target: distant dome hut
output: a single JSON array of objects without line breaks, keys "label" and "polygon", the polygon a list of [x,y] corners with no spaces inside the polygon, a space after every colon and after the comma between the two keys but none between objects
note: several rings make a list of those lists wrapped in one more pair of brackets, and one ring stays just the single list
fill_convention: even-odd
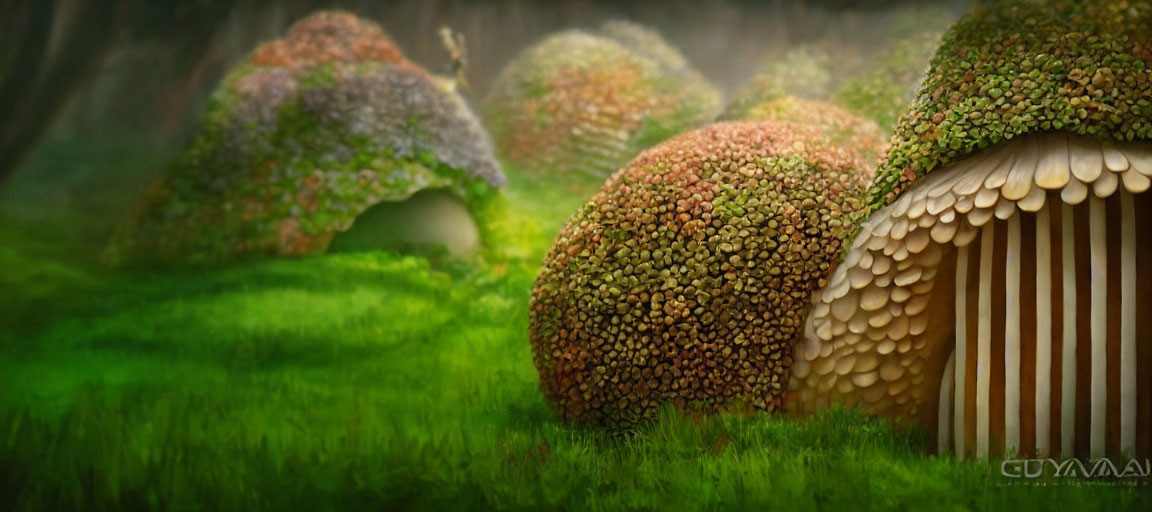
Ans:
[{"label": "distant dome hut", "polygon": [[[479,230],[469,214],[505,182],[489,138],[450,81],[433,76],[408,60],[378,25],[341,11],[321,11],[295,24],[284,38],[263,44],[225,78],[212,97],[195,140],[152,188],[135,214],[117,233],[106,255],[112,264],[132,262],[211,263],[247,256],[303,255],[325,252],[339,233],[358,228],[357,219],[377,205],[402,203],[412,197],[443,196],[435,201],[422,201],[413,205],[426,222],[453,222],[453,228],[439,230],[456,238],[441,240],[379,240],[382,245],[413,242],[439,244],[456,253],[469,253],[479,244]],[[378,213],[370,218],[387,223]]]},{"label": "distant dome hut", "polygon": [[606,177],[644,149],[671,136],[703,125],[714,119],[722,107],[722,95],[654,31],[630,23],[610,22],[597,33],[572,30],[555,34],[526,50],[505,68],[484,105],[485,119],[503,159],[529,173],[565,175],[574,173],[599,178]]}]

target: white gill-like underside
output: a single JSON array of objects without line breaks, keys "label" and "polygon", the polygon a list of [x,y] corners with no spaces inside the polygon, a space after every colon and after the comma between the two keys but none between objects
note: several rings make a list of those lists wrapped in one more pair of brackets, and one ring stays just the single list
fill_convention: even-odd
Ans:
[{"label": "white gill-like underside", "polygon": [[[1118,272],[1123,284],[1121,340],[1121,446],[1132,447],[1135,426],[1134,263],[1132,197],[1149,189],[1152,175],[1152,143],[1113,144],[1068,134],[1035,134],[1009,141],[924,177],[892,204],[877,211],[866,221],[842,263],[835,270],[826,287],[816,293],[793,369],[789,407],[798,412],[818,410],[837,402],[860,405],[866,411],[890,416],[937,417],[939,449],[985,456],[989,454],[989,436],[1002,436],[1004,451],[1010,451],[1019,440],[1020,374],[1020,212],[1034,212],[1038,228],[1048,225],[1051,209],[1063,209],[1064,235],[1054,248],[1049,240],[1050,229],[1034,229],[1024,236],[1035,236],[1036,268],[1047,268],[1053,251],[1063,251],[1063,262],[1072,262],[1073,244],[1091,243],[1092,296],[1079,299],[1092,301],[1091,334],[1092,356],[1091,411],[1091,445],[1094,456],[1104,452],[1104,395],[1105,272]],[[1035,409],[1036,448],[1048,453],[1050,396],[1048,369],[1053,365],[1071,365],[1070,378],[1063,378],[1062,439],[1065,454],[1070,453],[1075,419],[1075,350],[1063,350],[1063,361],[1051,361],[1050,273],[1037,272],[1035,308],[1035,390],[1028,390]],[[1104,200],[1119,193],[1122,268],[1105,270]],[[991,338],[992,268],[1001,267],[1004,312],[1003,353],[993,354],[988,344]],[[1091,240],[1073,240],[1071,208],[1087,201]],[[989,432],[989,395],[1003,392],[1003,432]],[[936,315],[929,309],[934,286],[957,295],[946,302],[956,310]],[[994,359],[1005,367],[1003,389],[990,389],[989,370]],[[944,273],[960,285],[939,286],[934,280],[946,257],[950,266]],[[995,229],[1006,229],[1007,248],[993,257]],[[1066,293],[1063,306],[1073,314],[1058,316],[1074,322],[1076,294]],[[964,398],[976,394],[975,422],[965,417]],[[1075,329],[1064,329],[1064,347],[1075,346]],[[963,376],[973,357],[976,361],[975,383]],[[970,293],[978,293],[977,312],[967,311]],[[1075,280],[1075,267],[1065,264],[1063,279]],[[975,449],[964,445],[974,423]],[[979,258],[978,272],[969,272],[968,258]],[[922,411],[926,404],[938,404],[938,411]]]}]

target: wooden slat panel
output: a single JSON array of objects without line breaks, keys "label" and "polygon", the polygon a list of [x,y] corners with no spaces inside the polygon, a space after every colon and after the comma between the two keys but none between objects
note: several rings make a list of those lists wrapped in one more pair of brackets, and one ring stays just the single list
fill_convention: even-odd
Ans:
[{"label": "wooden slat panel", "polygon": [[[1145,321],[1137,321],[1135,327],[1137,363],[1136,379],[1137,383],[1135,449],[1137,454],[1142,457],[1152,456],[1152,323]],[[1137,284],[1136,297],[1137,318],[1143,320],[1152,318],[1152,272],[1148,271],[1152,255],[1152,236],[1143,222],[1138,221],[1143,229],[1136,229],[1136,248],[1137,260],[1146,271],[1137,271],[1135,280]],[[1137,197],[1134,203],[1135,219],[1152,219],[1152,203],[1146,194]]]},{"label": "wooden slat panel", "polygon": [[990,411],[989,396],[991,380],[992,307],[992,277],[994,230],[987,227],[982,232],[981,243],[979,301],[977,337],[977,372],[975,393],[977,406],[976,415],[976,457],[987,457],[989,450]]},{"label": "wooden slat panel", "polygon": [[1105,202],[1105,212],[1106,240],[1105,245],[1108,274],[1106,299],[1107,307],[1105,345],[1105,407],[1104,454],[1117,456],[1120,452],[1120,412],[1121,406],[1120,393],[1121,377],[1120,372],[1121,366],[1120,362],[1122,314],[1121,306],[1123,281],[1124,277],[1121,273],[1122,258],[1120,221],[1121,221],[1119,196],[1122,192],[1118,192]]},{"label": "wooden slat panel", "polygon": [[990,384],[988,400],[989,408],[989,455],[999,455],[1004,453],[1005,411],[1005,355],[1006,351],[1005,338],[1007,320],[1005,301],[1007,286],[1007,274],[1005,265],[1008,240],[1008,221],[997,221],[994,227],[994,246],[992,258],[992,280],[991,285],[992,313],[991,317],[992,325],[990,368]]},{"label": "wooden slat panel", "polygon": [[1120,276],[1121,292],[1120,339],[1120,413],[1120,451],[1135,450],[1136,422],[1136,376],[1137,364],[1136,341],[1136,297],[1137,279],[1135,235],[1136,231],[1136,222],[1132,195],[1125,192],[1120,192],[1121,272]]},{"label": "wooden slat panel", "polygon": [[1090,454],[1091,410],[1091,331],[1091,296],[1092,286],[1089,211],[1088,200],[1077,206],[1073,221],[1076,232],[1075,236],[1079,242],[1076,247],[1076,259],[1074,263],[1076,284],[1077,307],[1075,321],[1076,327],[1075,336],[1077,341],[1074,364],[1077,385],[1075,389],[1076,403],[1075,415],[1076,431],[1073,456],[1086,457]]},{"label": "wooden slat panel", "polygon": [[1078,286],[1076,272],[1077,262],[1075,218],[1075,207],[1064,203],[1061,210],[1062,268],[1062,350],[1061,377],[1062,381],[1061,456],[1066,458],[1075,453],[1077,388],[1077,342],[1078,331],[1076,319],[1080,305],[1077,300],[1077,292]]},{"label": "wooden slat panel", "polygon": [[1051,435],[1050,422],[1052,411],[1051,381],[1053,332],[1052,317],[1052,281],[1051,276],[1053,260],[1051,245],[1049,203],[1036,214],[1034,227],[1035,283],[1033,298],[1035,305],[1035,356],[1034,371],[1031,376],[1034,388],[1033,410],[1034,414],[1033,443],[1034,449],[1032,457],[1046,457],[1051,451]]},{"label": "wooden slat panel", "polygon": [[977,402],[976,398],[978,341],[979,319],[978,314],[971,314],[979,310],[980,281],[979,277],[983,235],[973,243],[968,260],[968,282],[966,295],[968,316],[967,327],[967,363],[964,377],[967,392],[964,397],[965,421],[964,452],[970,455],[976,453],[977,435]]},{"label": "wooden slat panel", "polygon": [[954,369],[956,355],[954,351],[949,357],[944,369],[941,379],[938,403],[937,446],[937,453],[945,453],[950,447],[952,437],[951,432],[953,417],[953,385],[955,380]]},{"label": "wooden slat panel", "polygon": [[1090,440],[1089,456],[1094,459],[1105,456],[1107,387],[1106,382],[1107,362],[1106,358],[1108,302],[1107,298],[1108,278],[1106,224],[1104,200],[1092,195],[1088,199],[1089,210],[1091,265],[1091,311],[1089,321],[1091,328],[1090,340],[1091,350],[1090,358],[1091,366],[1090,392],[1091,396],[1090,411],[1091,422],[1089,434]]},{"label": "wooden slat panel", "polygon": [[1145,456],[1152,447],[1152,346],[1152,327],[1144,327],[1139,318],[1152,316],[1152,277],[1139,271],[1141,251],[1152,250],[1152,236],[1136,228],[1141,215],[1152,215],[1152,202],[1123,192],[1106,201],[1093,196],[1077,208],[1054,202],[1035,214],[1025,214],[986,225],[977,241],[956,251],[954,280],[954,352],[949,355],[939,389],[938,416],[938,449],[983,457],[1013,454],[1026,457],[1100,457],[1132,452]]},{"label": "wooden slat panel", "polygon": [[1064,383],[1062,378],[1064,361],[1063,341],[1064,333],[1064,251],[1064,209],[1059,202],[1052,202],[1049,210],[1052,260],[1051,278],[1052,294],[1051,301],[1052,323],[1052,362],[1050,391],[1052,396],[1050,401],[1052,412],[1049,418],[1051,434],[1050,439],[1050,453],[1054,456],[1060,456],[1064,444],[1062,428],[1063,424],[1062,405],[1064,401],[1063,387]]},{"label": "wooden slat panel", "polygon": [[1037,272],[1036,239],[1037,219],[1035,214],[1025,214],[1020,216],[1021,235],[1020,246],[1020,322],[1019,409],[1017,413],[1019,424],[1019,455],[1023,458],[1033,458],[1036,451],[1036,434],[1037,342]]},{"label": "wooden slat panel", "polygon": [[1021,259],[1021,214],[1015,214],[1006,221],[1006,245],[1003,272],[1005,287],[1003,308],[1005,320],[1003,334],[1003,368],[1000,372],[1003,376],[1003,430],[996,430],[1003,433],[1003,445],[995,453],[1006,454],[1018,454],[1020,443],[1020,416],[1021,388],[1020,383],[1021,361],[1021,298],[1020,287]]},{"label": "wooden slat panel", "polygon": [[968,343],[967,328],[968,317],[967,313],[968,297],[968,256],[969,246],[957,248],[955,291],[955,343],[954,360],[949,360],[958,370],[954,371],[954,404],[952,408],[953,413],[954,449],[959,458],[963,459],[966,451],[964,445],[966,434],[966,409],[965,405],[966,393],[966,370],[968,361],[967,348]]}]

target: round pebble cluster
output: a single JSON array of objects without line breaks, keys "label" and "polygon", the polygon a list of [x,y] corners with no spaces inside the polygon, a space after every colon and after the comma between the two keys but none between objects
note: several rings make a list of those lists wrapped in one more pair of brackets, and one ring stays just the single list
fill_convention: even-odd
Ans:
[{"label": "round pebble cluster", "polygon": [[285,39],[261,46],[250,59],[228,75],[213,96],[196,139],[150,191],[136,214],[116,233],[105,257],[109,263],[214,263],[249,255],[295,255],[325,252],[334,234],[349,228],[360,213],[382,201],[403,200],[418,191],[431,188],[446,189],[468,203],[477,205],[505,180],[487,135],[462,98],[446,82],[405,61],[378,26],[345,13],[321,12],[297,23]]},{"label": "round pebble cluster", "polygon": [[886,149],[886,136],[875,122],[855,115],[835,105],[820,101],[788,96],[784,96],[753,105],[749,105],[733,120],[774,120],[791,122],[815,128],[832,143],[851,149],[856,152],[864,164],[862,171],[868,172],[867,177],[871,178],[875,168],[875,163],[882,151]]},{"label": "round pebble cluster", "polygon": [[721,93],[685,63],[681,55],[650,30],[617,22],[607,24],[602,33],[567,31],[551,36],[523,52],[502,72],[484,106],[484,118],[503,157],[524,170],[540,174],[582,174],[602,179],[647,147],[677,133],[700,126],[714,119],[721,106]]},{"label": "round pebble cluster", "polygon": [[752,408],[771,411],[782,407],[792,355],[812,290],[823,284],[840,251],[840,242],[864,207],[863,196],[869,179],[858,172],[861,164],[850,150],[827,143],[813,128],[782,122],[724,122],[678,136],[644,152],[617,173],[566,224],[548,253],[532,294],[530,337],[544,395],[563,420],[620,426],[655,419],[664,403],[702,411]]},{"label": "round pebble cluster", "polygon": [[1152,139],[1152,3],[1144,0],[1112,0],[1099,2],[1013,0],[980,4],[947,32],[910,110],[902,115],[894,132],[893,145],[868,196],[872,210],[890,203],[920,176],[981,149],[1022,134],[1036,131],[1059,130],[1117,140]]}]

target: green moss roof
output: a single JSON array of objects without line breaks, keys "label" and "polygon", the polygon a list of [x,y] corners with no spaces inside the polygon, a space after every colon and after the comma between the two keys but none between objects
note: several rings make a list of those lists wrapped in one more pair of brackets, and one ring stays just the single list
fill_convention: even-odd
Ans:
[{"label": "green moss roof", "polygon": [[[446,189],[469,203],[487,196],[505,180],[485,131],[452,86],[389,51],[388,41],[376,25],[347,15],[332,16],[321,13],[298,23],[287,38],[261,47],[228,75],[213,96],[194,141],[150,191],[137,212],[116,234],[105,257],[109,262],[214,263],[246,255],[294,255],[324,252],[335,233],[347,229],[361,212],[382,201],[403,200],[418,191],[431,188]],[[366,30],[346,30],[365,25]]]},{"label": "green moss roof", "polygon": [[[522,52],[501,74],[485,102],[484,117],[503,158],[530,172],[563,174],[574,173],[605,177],[644,149],[668,137],[711,121],[721,108],[721,94],[697,72],[683,64],[683,58],[653,32],[632,25],[613,23],[606,25],[604,35],[572,30],[556,33]],[[632,47],[645,47],[644,52]]]},{"label": "green moss roof", "polygon": [[1051,2],[1013,0],[982,5],[960,20],[945,36],[910,110],[902,115],[894,131],[893,145],[868,195],[872,210],[890,203],[916,179],[944,165],[995,144],[1029,132],[1059,130],[1118,140],[1152,139],[1152,3],[1147,1]]}]

